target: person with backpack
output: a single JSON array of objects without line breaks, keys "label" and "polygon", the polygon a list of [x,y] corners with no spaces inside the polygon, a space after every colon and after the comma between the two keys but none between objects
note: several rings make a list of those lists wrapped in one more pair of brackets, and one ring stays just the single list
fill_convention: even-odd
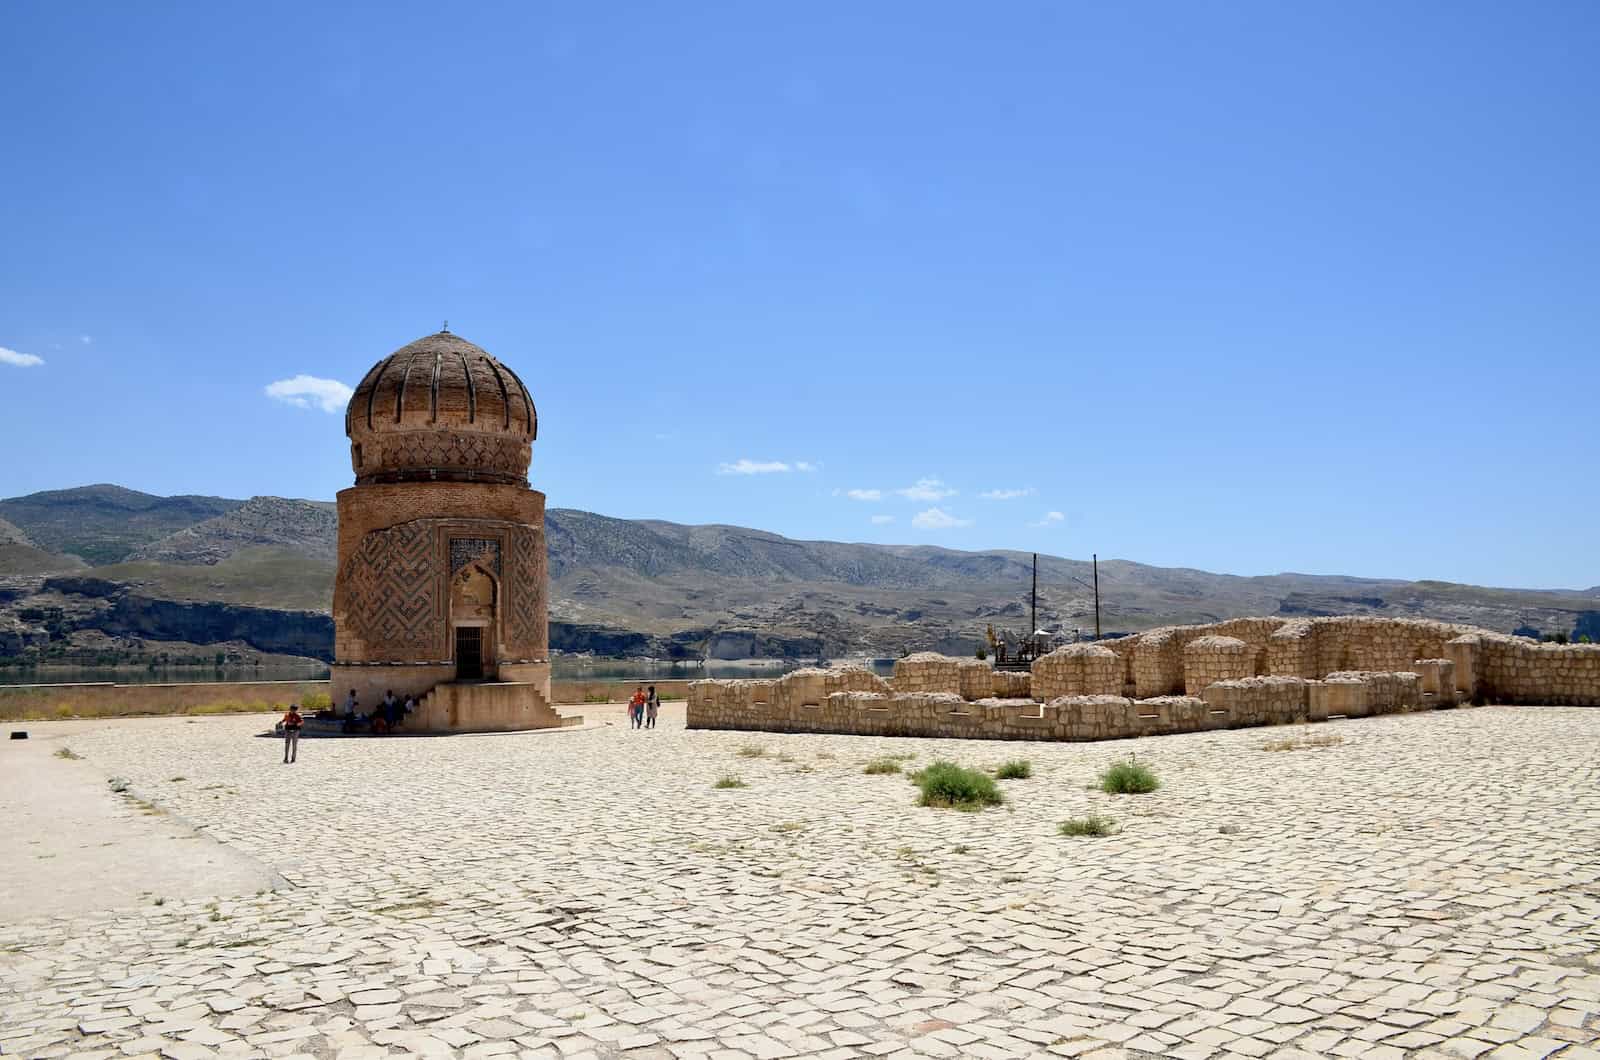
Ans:
[{"label": "person with backpack", "polygon": [[281,722],[284,738],[284,764],[293,764],[297,759],[297,748],[303,723],[303,719],[298,710],[298,705],[291,703]]}]

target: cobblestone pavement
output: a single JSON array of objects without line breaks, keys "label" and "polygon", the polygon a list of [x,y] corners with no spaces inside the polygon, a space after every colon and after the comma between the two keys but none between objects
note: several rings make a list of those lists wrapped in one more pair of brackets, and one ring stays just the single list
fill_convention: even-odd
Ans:
[{"label": "cobblestone pavement", "polygon": [[[0,926],[0,1049],[10,1056],[320,1056],[436,1055],[574,1057],[999,1056],[1600,1057],[1600,709],[1488,708],[1330,723],[1311,731],[1343,737],[1337,745],[1268,752],[1263,744],[1308,730],[1262,729],[1074,745],[686,732],[678,705],[653,733],[615,727],[534,735],[305,741],[298,766],[284,766],[259,717],[50,724],[90,766],[132,780],[133,793],[267,864],[291,885],[256,896],[185,900]],[[976,814],[917,808],[905,777],[864,775],[864,762],[888,753],[990,766],[1012,756],[1032,759],[1033,778],[1002,782],[1009,806]],[[1088,789],[1097,770],[1133,752],[1166,782],[1155,795],[1112,797]],[[1112,815],[1123,830],[1110,838],[1062,838],[1057,823],[1092,811]],[[749,787],[714,791],[720,775],[737,773]]]}]

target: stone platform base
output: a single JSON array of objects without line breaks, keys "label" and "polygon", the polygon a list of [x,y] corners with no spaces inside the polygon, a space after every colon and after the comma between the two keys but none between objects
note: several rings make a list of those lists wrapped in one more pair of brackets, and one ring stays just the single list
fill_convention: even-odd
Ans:
[{"label": "stone platform base", "polygon": [[444,732],[489,732],[516,731],[582,725],[582,716],[567,717],[554,710],[546,701],[543,684],[532,682],[497,682],[493,683],[446,683],[437,685],[420,700],[414,712],[405,722],[402,731],[435,733]]}]

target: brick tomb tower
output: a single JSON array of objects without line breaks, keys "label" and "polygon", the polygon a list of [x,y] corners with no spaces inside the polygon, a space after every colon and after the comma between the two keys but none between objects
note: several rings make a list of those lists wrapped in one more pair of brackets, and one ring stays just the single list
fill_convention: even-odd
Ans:
[{"label": "brick tomb tower", "polygon": [[338,560],[333,605],[336,635],[331,687],[337,709],[353,687],[363,710],[370,711],[388,690],[423,700],[407,728],[426,731],[474,731],[540,728],[564,723],[549,707],[548,583],[543,494],[530,488],[527,476],[538,421],[533,399],[517,374],[482,349],[445,330],[404,346],[373,366],[355,391],[345,415],[356,484],[338,494]]}]

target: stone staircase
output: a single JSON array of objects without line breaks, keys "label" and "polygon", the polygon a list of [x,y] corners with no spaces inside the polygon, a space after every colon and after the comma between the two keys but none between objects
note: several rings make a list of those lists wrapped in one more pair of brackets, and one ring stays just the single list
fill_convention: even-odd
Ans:
[{"label": "stone staircase", "polygon": [[540,685],[530,682],[463,682],[439,684],[422,697],[403,728],[407,732],[482,732],[517,731],[582,725],[582,716],[565,717],[550,706]]}]

